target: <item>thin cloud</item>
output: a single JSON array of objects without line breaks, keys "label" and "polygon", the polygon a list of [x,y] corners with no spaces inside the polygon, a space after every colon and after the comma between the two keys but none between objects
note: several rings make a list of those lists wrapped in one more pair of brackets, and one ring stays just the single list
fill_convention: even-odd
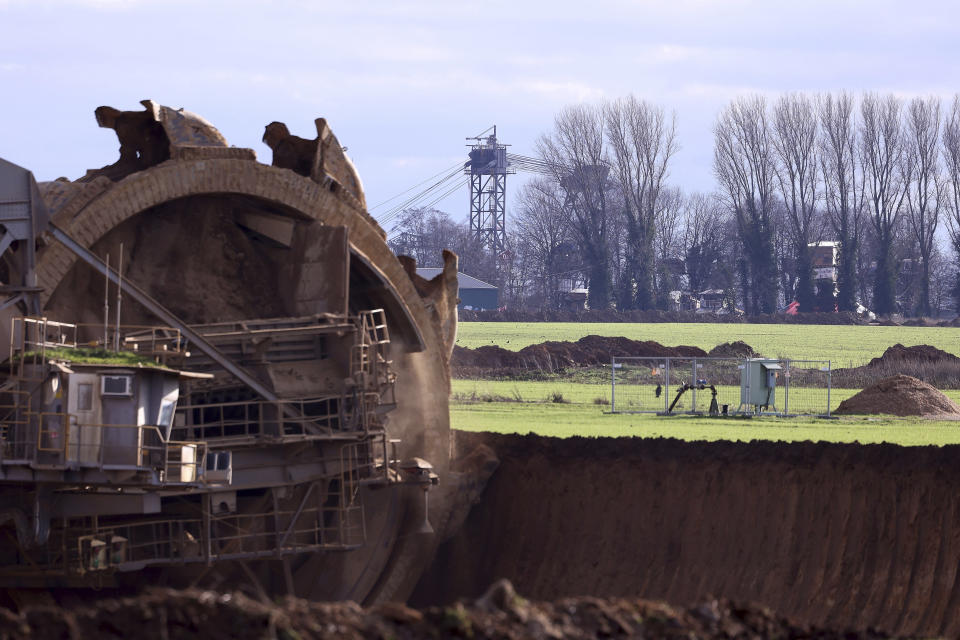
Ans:
[{"label": "thin cloud", "polygon": [[159,4],[159,0],[0,0],[0,7],[13,6],[47,7],[51,8],[62,7],[77,7],[104,10],[124,10],[152,4]]},{"label": "thin cloud", "polygon": [[516,82],[517,88],[530,93],[549,97],[553,99],[577,102],[587,102],[601,99],[606,93],[600,88],[574,81],[556,81],[529,80]]}]

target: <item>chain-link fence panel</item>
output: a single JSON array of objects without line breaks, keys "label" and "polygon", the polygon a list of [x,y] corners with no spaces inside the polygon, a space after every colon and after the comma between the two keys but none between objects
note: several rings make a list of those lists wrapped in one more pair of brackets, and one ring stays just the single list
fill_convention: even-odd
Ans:
[{"label": "chain-link fence panel", "polygon": [[782,412],[786,415],[809,415],[826,416],[830,415],[831,389],[831,363],[827,361],[786,359],[782,361],[784,384],[784,396]]},{"label": "chain-link fence panel", "polygon": [[740,401],[740,371],[739,366],[743,359],[729,358],[699,358],[695,360],[697,382],[695,411],[699,414],[718,415],[730,415],[737,411]]},{"label": "chain-link fence panel", "polygon": [[685,358],[669,358],[669,403],[667,407],[667,413],[692,413],[695,409],[696,392],[694,360]]},{"label": "chain-link fence panel", "polygon": [[640,358],[627,357],[612,359],[611,411],[615,413],[661,413],[666,411],[668,391],[667,387],[669,358]]}]

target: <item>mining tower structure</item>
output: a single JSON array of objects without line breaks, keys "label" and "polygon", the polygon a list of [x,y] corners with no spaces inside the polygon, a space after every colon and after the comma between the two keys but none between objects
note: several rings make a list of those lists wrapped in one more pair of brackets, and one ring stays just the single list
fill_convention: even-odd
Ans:
[{"label": "mining tower structure", "polygon": [[473,236],[483,248],[492,253],[498,266],[502,260],[506,247],[505,216],[506,192],[506,176],[515,172],[507,158],[507,145],[498,142],[495,125],[477,136],[466,139],[474,141],[470,144],[469,159],[465,164],[463,172],[469,176],[470,200],[470,229]]}]

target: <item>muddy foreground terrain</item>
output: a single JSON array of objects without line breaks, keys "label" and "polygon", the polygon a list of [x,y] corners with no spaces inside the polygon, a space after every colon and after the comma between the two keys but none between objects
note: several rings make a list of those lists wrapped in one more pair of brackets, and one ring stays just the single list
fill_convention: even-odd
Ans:
[{"label": "muddy foreground terrain", "polygon": [[530,602],[514,592],[509,582],[494,584],[482,598],[445,607],[431,607],[419,610],[392,603],[364,609],[353,603],[322,604],[292,598],[266,604],[238,593],[224,594],[193,590],[183,591],[153,590],[135,598],[101,600],[94,606],[70,610],[40,607],[19,615],[0,610],[0,638],[29,637],[40,639],[81,638],[142,638],[146,640],[173,638],[215,640],[225,639],[392,638],[489,638],[542,639],[610,637],[617,638],[847,638],[888,638],[877,632],[839,633],[790,622],[761,607],[737,605],[721,600],[712,600],[684,609],[641,600],[584,598],[565,599],[552,603]]}]

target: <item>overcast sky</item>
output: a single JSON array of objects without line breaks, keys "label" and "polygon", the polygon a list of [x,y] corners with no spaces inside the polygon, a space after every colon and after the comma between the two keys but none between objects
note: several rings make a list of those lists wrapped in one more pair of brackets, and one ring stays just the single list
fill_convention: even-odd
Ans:
[{"label": "overcast sky", "polygon": [[[849,89],[949,97],[960,89],[960,10],[951,2],[725,0],[721,1],[510,1],[380,2],[144,0],[0,0],[0,156],[32,170],[39,180],[75,177],[116,160],[118,144],[112,131],[97,129],[92,112],[99,104],[134,110],[145,97],[200,113],[218,127],[231,144],[255,149],[261,161],[270,162],[270,150],[260,142],[264,125],[276,119],[287,123],[294,134],[314,138],[313,118],[325,116],[360,171],[371,207],[465,159],[465,139],[497,123],[499,136],[517,153],[532,155],[536,138],[551,127],[553,115],[565,105],[633,94],[677,112],[681,148],[671,171],[671,182],[691,190],[713,190],[711,127],[719,110],[737,94]],[[469,201],[464,187],[440,204],[457,218],[465,219]],[[523,177],[511,178],[508,211]]]}]

